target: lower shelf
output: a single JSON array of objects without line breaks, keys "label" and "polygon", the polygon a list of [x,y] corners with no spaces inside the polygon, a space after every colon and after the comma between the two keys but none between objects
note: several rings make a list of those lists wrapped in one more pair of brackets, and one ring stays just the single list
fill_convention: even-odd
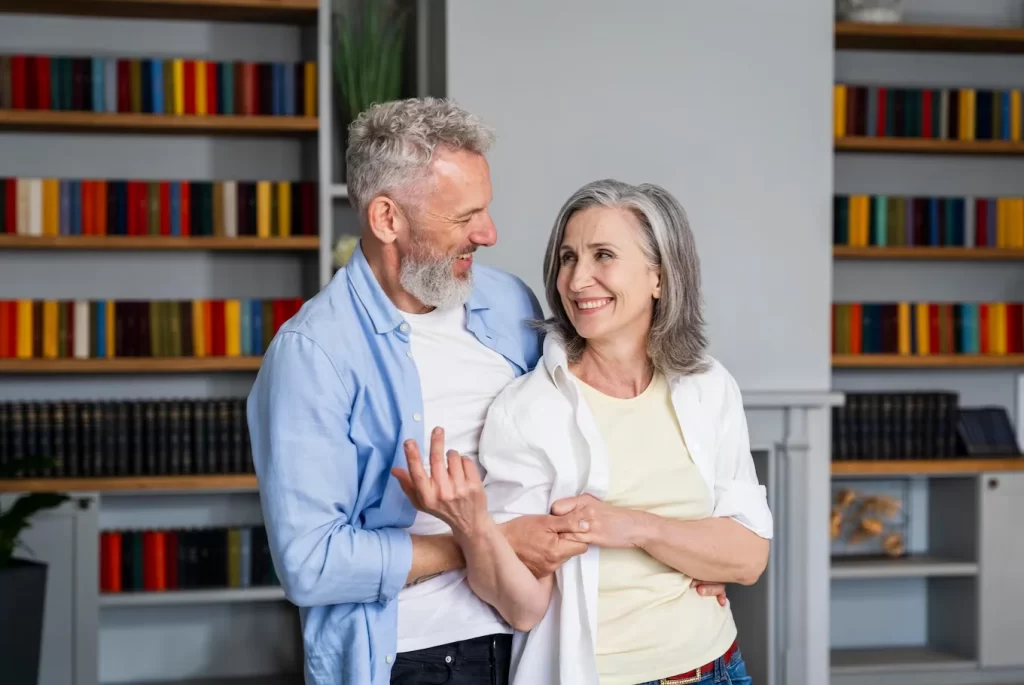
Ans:
[{"label": "lower shelf", "polygon": [[890,673],[896,671],[939,671],[972,669],[977,667],[977,661],[965,658],[961,655],[945,652],[926,646],[854,649],[840,649],[831,651],[831,669],[833,674],[865,674],[883,672]]},{"label": "lower shelf", "polygon": [[285,597],[283,589],[277,586],[270,587],[224,588],[193,590],[174,590],[158,592],[142,592],[104,593],[100,595],[100,606],[105,607],[205,604],[273,601],[283,601]]},{"label": "lower shelf", "polygon": [[940,577],[961,577],[977,575],[979,566],[975,562],[941,558],[921,555],[890,559],[868,558],[861,559],[853,558],[834,558],[831,563],[831,578],[836,579],[908,578]]}]

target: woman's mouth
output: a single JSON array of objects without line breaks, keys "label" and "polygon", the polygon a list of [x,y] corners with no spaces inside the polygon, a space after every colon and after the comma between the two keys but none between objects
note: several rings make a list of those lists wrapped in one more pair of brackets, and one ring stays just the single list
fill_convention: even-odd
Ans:
[{"label": "woman's mouth", "polygon": [[589,314],[589,313],[593,313],[607,306],[613,301],[613,298],[607,297],[605,298],[592,298],[577,300],[574,303],[578,311]]}]

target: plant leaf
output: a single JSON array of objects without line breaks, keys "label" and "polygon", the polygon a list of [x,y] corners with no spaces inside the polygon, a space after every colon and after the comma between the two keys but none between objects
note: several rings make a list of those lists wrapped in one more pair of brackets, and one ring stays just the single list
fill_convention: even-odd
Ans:
[{"label": "plant leaf", "polygon": [[30,525],[30,519],[38,512],[56,507],[69,499],[67,495],[55,493],[34,493],[20,496],[5,512],[0,513],[0,567],[8,564],[21,532]]}]

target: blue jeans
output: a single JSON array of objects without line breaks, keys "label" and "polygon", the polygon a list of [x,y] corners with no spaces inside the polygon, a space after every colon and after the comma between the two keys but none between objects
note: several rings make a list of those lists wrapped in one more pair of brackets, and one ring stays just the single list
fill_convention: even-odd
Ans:
[{"label": "blue jeans", "polygon": [[[726,664],[721,657],[714,662],[714,668],[705,675],[693,685],[753,685],[752,679],[748,676],[746,666],[738,647]],[[642,683],[637,685],[660,685],[658,680]]]}]

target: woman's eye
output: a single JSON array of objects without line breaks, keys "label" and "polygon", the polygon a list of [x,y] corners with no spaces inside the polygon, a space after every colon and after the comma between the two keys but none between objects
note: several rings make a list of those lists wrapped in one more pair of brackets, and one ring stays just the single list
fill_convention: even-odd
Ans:
[{"label": "woman's eye", "polygon": [[562,264],[566,264],[573,260],[574,256],[570,254],[563,254],[561,257],[561,262]]},{"label": "woman's eye", "polygon": [[604,251],[599,251],[597,255],[599,259],[609,259],[613,257],[613,256],[610,252]]}]

